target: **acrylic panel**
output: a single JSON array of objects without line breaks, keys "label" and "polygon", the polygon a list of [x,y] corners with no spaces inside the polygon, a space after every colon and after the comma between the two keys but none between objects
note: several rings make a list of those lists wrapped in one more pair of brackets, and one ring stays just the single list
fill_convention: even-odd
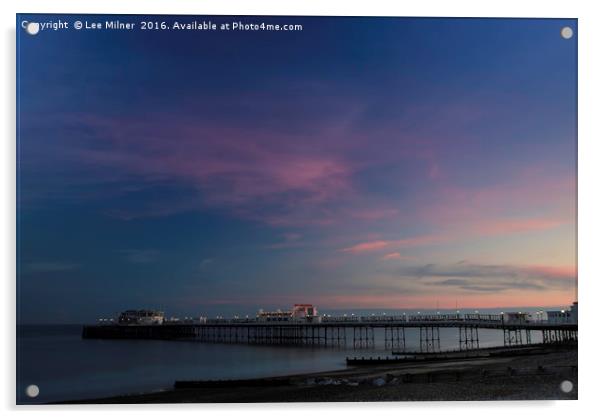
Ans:
[{"label": "acrylic panel", "polygon": [[153,403],[577,399],[577,323],[576,190],[577,172],[577,19],[248,16],[18,14],[17,24],[17,403]]}]

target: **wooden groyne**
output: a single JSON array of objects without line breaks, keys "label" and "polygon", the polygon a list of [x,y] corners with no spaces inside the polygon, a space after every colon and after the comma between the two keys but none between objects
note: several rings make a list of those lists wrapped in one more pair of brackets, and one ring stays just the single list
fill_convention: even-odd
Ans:
[{"label": "wooden groyne", "polygon": [[400,357],[382,357],[346,357],[346,364],[349,366],[382,365],[397,364],[408,362],[415,362],[417,358],[413,357],[406,357],[408,358]]},{"label": "wooden groyne", "polygon": [[514,347],[502,346],[469,350],[451,350],[436,352],[431,352],[409,351],[405,352],[393,351],[391,357],[386,356],[368,357],[346,357],[346,363],[351,366],[396,364],[439,361],[448,361],[480,358],[501,357],[521,356],[530,355],[541,355],[559,349],[570,349],[575,347],[575,344],[566,343],[553,345],[546,344],[523,345]]}]

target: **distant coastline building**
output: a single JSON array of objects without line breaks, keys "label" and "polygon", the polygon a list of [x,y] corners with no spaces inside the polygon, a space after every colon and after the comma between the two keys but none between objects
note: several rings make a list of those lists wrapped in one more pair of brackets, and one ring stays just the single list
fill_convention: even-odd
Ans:
[{"label": "distant coastline building", "polygon": [[561,323],[576,324],[578,323],[578,302],[574,302],[569,310],[563,310],[547,311],[547,319],[548,323],[552,323],[557,324]]},{"label": "distant coastline building", "polygon": [[152,310],[126,310],[119,315],[118,322],[119,324],[130,325],[152,325],[163,324],[164,320],[164,312],[160,311]]}]

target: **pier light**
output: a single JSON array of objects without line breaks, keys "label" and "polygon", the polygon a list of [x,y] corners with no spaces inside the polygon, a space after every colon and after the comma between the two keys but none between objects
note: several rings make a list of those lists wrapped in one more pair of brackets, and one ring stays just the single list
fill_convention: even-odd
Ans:
[{"label": "pier light", "polygon": [[354,313],[352,313],[351,316],[354,316]]}]

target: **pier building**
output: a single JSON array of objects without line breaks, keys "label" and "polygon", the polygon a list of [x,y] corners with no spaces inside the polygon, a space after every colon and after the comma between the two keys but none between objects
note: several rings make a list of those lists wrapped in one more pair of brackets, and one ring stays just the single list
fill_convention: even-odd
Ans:
[{"label": "pier building", "polygon": [[121,313],[118,319],[118,323],[122,325],[159,325],[163,324],[164,320],[164,314],[162,311],[150,310],[142,309],[144,310],[127,310]]}]

